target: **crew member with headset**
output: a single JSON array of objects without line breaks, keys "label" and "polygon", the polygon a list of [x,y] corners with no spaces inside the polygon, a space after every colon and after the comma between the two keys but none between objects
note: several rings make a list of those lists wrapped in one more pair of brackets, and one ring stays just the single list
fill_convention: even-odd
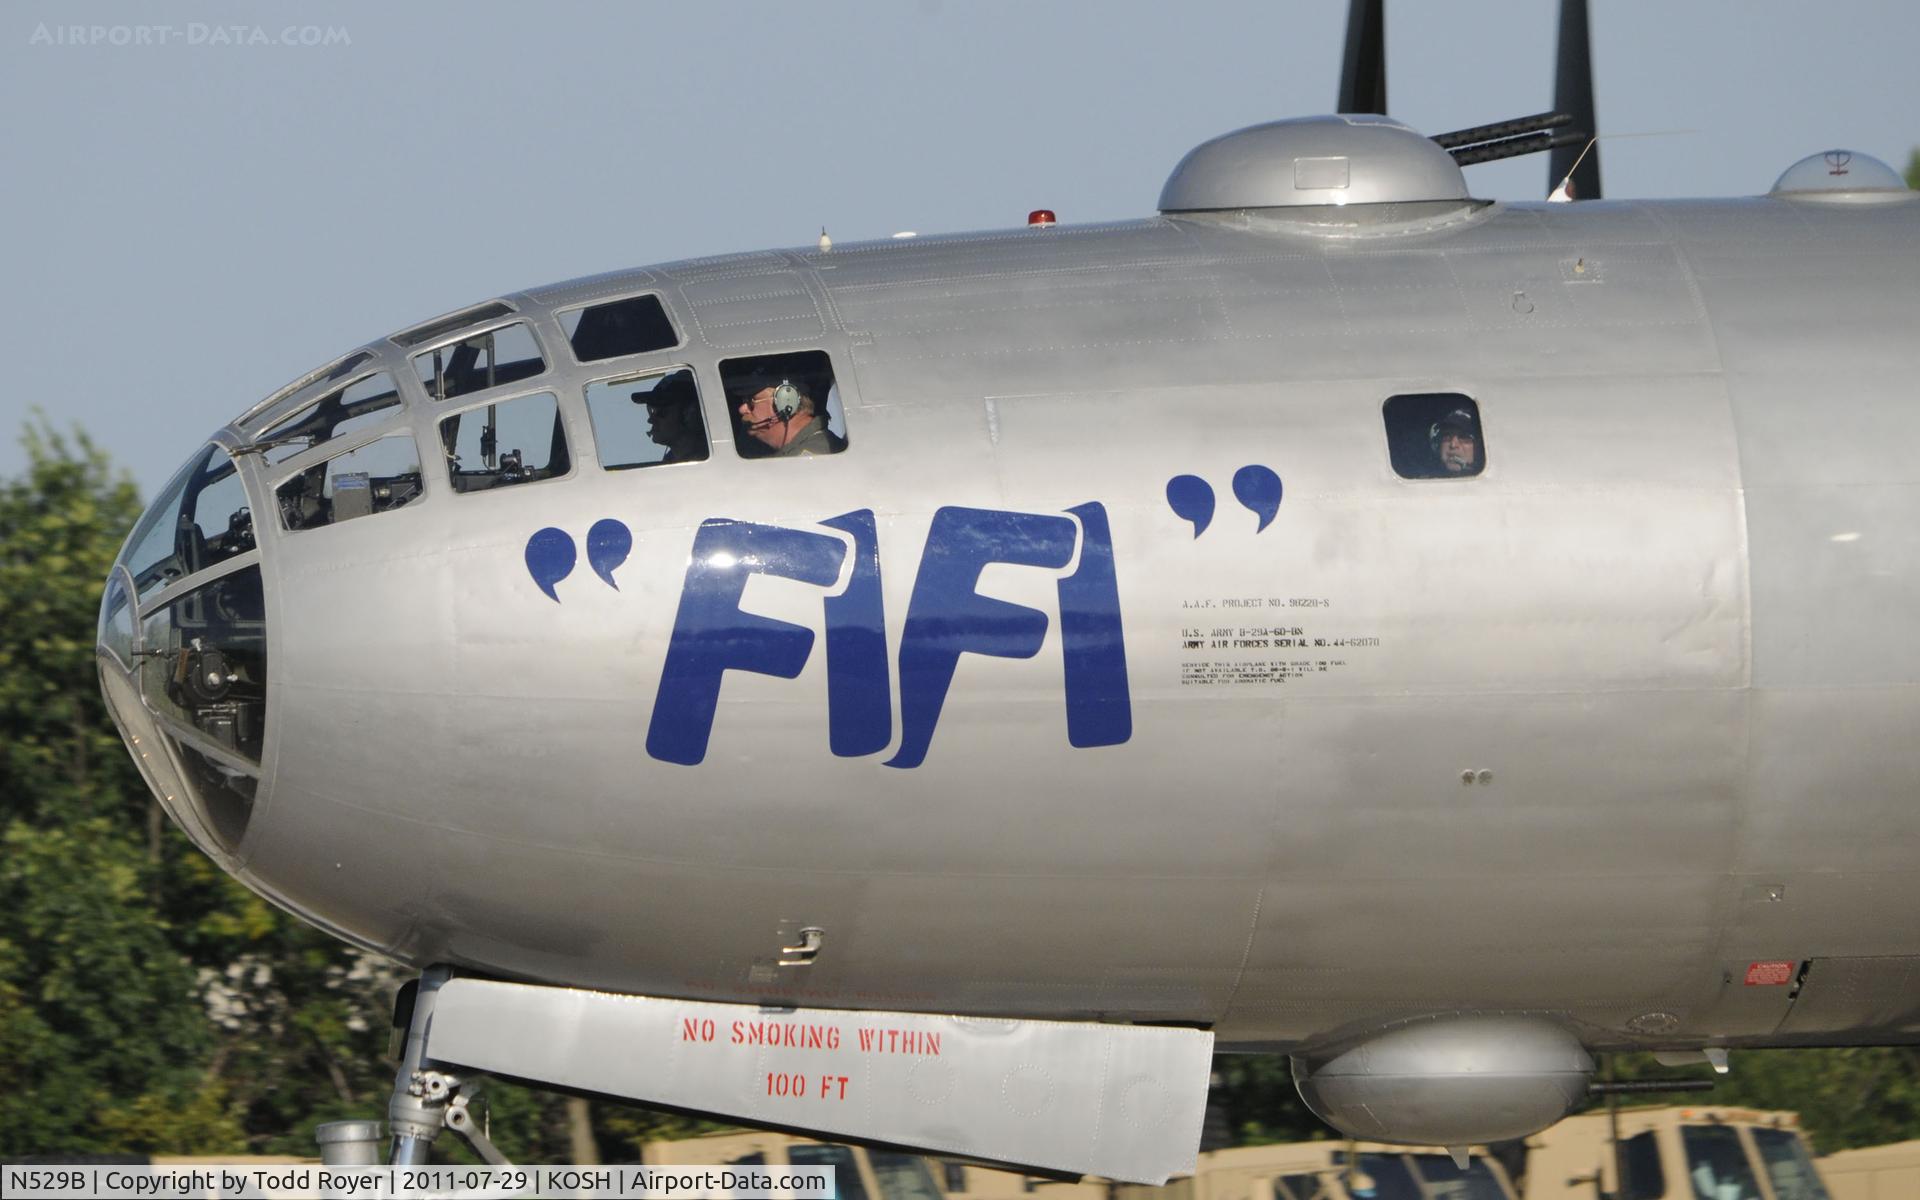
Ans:
[{"label": "crew member with headset", "polygon": [[756,375],[744,380],[734,391],[737,418],[743,435],[742,449],[768,458],[837,453],[845,447],[844,440],[831,434],[813,394],[814,382],[800,375]]},{"label": "crew member with headset", "polygon": [[1456,408],[1443,416],[1430,427],[1429,445],[1437,464],[1436,474],[1440,476],[1469,476],[1478,474],[1482,467],[1476,421],[1472,413],[1463,408]]},{"label": "crew member with headset", "polygon": [[649,391],[635,391],[630,395],[634,403],[646,405],[649,438],[666,452],[658,463],[667,464],[704,461],[708,457],[705,433],[700,422],[697,393],[691,371],[681,370],[668,375]]}]

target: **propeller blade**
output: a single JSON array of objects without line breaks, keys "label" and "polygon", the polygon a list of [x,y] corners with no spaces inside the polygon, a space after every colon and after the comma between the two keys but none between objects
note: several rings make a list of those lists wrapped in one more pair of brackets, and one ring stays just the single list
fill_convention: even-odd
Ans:
[{"label": "propeller blade", "polygon": [[[1598,134],[1592,78],[1590,27],[1587,0],[1561,0],[1555,87],[1554,110],[1572,115],[1572,128],[1591,137]],[[1551,193],[1572,172],[1572,197],[1581,200],[1601,198],[1600,157],[1597,144],[1581,158],[1587,143],[1584,138],[1576,142],[1555,147],[1550,156],[1548,188]]]},{"label": "propeller blade", "polygon": [[1387,114],[1384,16],[1383,9],[1384,0],[1351,0],[1343,70],[1336,112]]}]

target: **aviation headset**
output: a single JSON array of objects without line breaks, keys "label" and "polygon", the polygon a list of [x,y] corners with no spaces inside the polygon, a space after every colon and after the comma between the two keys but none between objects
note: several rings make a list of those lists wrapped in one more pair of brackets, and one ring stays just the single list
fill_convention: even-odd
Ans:
[{"label": "aviation headset", "polygon": [[790,379],[783,378],[780,384],[774,388],[771,400],[774,413],[783,422],[789,421],[797,414],[804,393],[791,383]]}]

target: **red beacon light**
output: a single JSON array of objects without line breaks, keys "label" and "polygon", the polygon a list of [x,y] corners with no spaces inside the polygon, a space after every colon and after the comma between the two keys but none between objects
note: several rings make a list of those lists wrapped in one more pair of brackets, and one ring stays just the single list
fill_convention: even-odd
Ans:
[{"label": "red beacon light", "polygon": [[1056,216],[1053,210],[1045,209],[1036,209],[1029,213],[1027,223],[1030,228],[1050,228],[1056,224]]}]

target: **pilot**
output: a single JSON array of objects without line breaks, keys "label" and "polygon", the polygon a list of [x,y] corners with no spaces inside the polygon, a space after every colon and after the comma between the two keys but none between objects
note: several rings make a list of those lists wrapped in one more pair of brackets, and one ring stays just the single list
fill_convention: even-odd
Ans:
[{"label": "pilot", "polygon": [[1441,476],[1467,476],[1477,474],[1481,468],[1477,423],[1473,414],[1465,409],[1453,409],[1430,427],[1430,446],[1437,463],[1437,474]]},{"label": "pilot", "polygon": [[748,378],[735,389],[733,396],[739,427],[746,440],[741,441],[742,448],[755,456],[781,457],[838,453],[846,444],[827,430],[825,416],[816,409],[813,382],[803,377],[762,375]]},{"label": "pilot", "polygon": [[697,414],[697,392],[690,372],[678,371],[665,377],[650,391],[635,391],[630,398],[636,403],[643,403],[647,406],[648,435],[655,444],[666,449],[660,462],[664,464],[704,461],[707,457],[707,447],[703,428]]}]

